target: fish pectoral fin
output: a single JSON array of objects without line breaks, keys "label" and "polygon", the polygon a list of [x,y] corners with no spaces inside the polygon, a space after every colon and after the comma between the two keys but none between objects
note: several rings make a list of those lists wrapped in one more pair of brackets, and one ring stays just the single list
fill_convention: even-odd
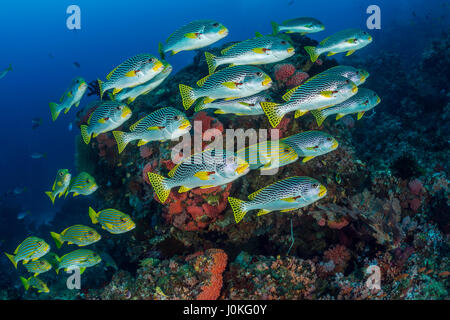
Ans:
[{"label": "fish pectoral fin", "polygon": [[304,157],[302,161],[304,163],[314,158],[316,156],[306,156],[308,157]]},{"label": "fish pectoral fin", "polygon": [[267,214],[271,212],[271,211],[266,209],[262,209],[257,212],[257,216],[259,216]]},{"label": "fish pectoral fin", "polygon": [[79,195],[79,193],[75,192],[73,193],[73,197],[75,197]]},{"label": "fish pectoral fin", "polygon": [[323,91],[319,93],[324,97],[329,98],[333,97],[333,92],[331,91]]},{"label": "fish pectoral fin", "polygon": [[113,225],[109,223],[105,223],[102,225],[106,228],[104,229],[113,229]]},{"label": "fish pectoral fin", "polygon": [[178,191],[178,193],[183,193],[188,191],[192,189],[192,188],[187,187],[183,186],[181,186]]},{"label": "fish pectoral fin", "polygon": [[109,117],[105,117],[98,120],[98,122],[102,124],[106,123],[109,119]]},{"label": "fish pectoral fin", "polygon": [[355,50],[351,50],[347,52],[346,56],[349,56],[355,52]]},{"label": "fish pectoral fin", "polygon": [[200,35],[200,33],[196,33],[192,32],[191,33],[187,33],[184,35],[186,38],[193,39],[197,39]]},{"label": "fish pectoral fin", "polygon": [[228,81],[230,82],[226,82],[222,83],[222,85],[230,89],[236,89],[238,88],[238,84],[234,82]]},{"label": "fish pectoral fin", "polygon": [[244,106],[254,106],[254,104],[252,104],[245,102],[237,102],[240,104]]},{"label": "fish pectoral fin", "polygon": [[128,72],[124,75],[127,77],[133,77],[137,75],[137,71],[136,70],[132,70]]},{"label": "fish pectoral fin", "polygon": [[290,198],[286,198],[280,199],[283,201],[291,203],[296,201],[296,199],[292,197],[288,197]]},{"label": "fish pectoral fin", "polygon": [[32,258],[31,261],[35,261],[39,259],[40,258],[35,257],[37,258]]},{"label": "fish pectoral fin", "polygon": [[193,175],[196,177],[200,179],[201,180],[209,180],[210,175],[214,173],[215,172],[201,171]]},{"label": "fish pectoral fin", "polygon": [[66,243],[69,245],[73,244],[73,242],[70,242],[70,241]]},{"label": "fish pectoral fin", "polygon": [[151,126],[153,127],[149,127],[146,129],[150,131],[155,130],[160,130],[165,128],[166,127],[158,126]]},{"label": "fish pectoral fin", "polygon": [[260,54],[264,54],[268,51],[269,51],[271,50],[263,47],[259,47],[261,48],[255,48],[251,50],[254,52]]},{"label": "fish pectoral fin", "polygon": [[296,110],[294,117],[297,118],[298,118],[302,116],[308,112],[308,110]]},{"label": "fish pectoral fin", "polygon": [[357,120],[360,120],[364,114],[365,113],[363,110],[362,112],[358,112],[357,116]]}]

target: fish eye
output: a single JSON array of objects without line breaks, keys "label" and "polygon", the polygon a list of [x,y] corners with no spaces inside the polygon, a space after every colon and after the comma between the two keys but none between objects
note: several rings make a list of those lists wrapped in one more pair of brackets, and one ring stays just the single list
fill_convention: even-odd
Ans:
[{"label": "fish eye", "polygon": [[150,58],[146,61],[149,63],[150,63],[154,62],[154,58]]},{"label": "fish eye", "polygon": [[263,76],[262,75],[262,72],[258,72],[255,74],[259,77]]},{"label": "fish eye", "polygon": [[219,25],[220,24],[216,22],[211,25],[214,27],[218,27]]},{"label": "fish eye", "polygon": [[330,141],[331,141],[331,138],[329,137],[325,140]]},{"label": "fish eye", "polygon": [[93,233],[92,231],[88,231],[88,235],[90,236],[94,234]]},{"label": "fish eye", "polygon": [[347,79],[345,82],[347,84],[351,83],[349,82],[351,81]]},{"label": "fish eye", "polygon": [[178,115],[176,115],[172,118],[175,120],[180,120],[180,116]]},{"label": "fish eye", "polygon": [[314,188],[317,188],[318,186],[319,185],[315,183],[311,186]]},{"label": "fish eye", "polygon": [[287,148],[284,148],[283,152],[284,150],[284,153],[288,153],[291,151]]},{"label": "fish eye", "polygon": [[59,174],[60,176],[64,176],[62,175],[65,173],[61,172]]},{"label": "fish eye", "polygon": [[281,40],[281,44],[283,44],[283,45],[287,43],[287,42],[283,40],[282,42]]},{"label": "fish eye", "polygon": [[120,221],[123,223],[127,222],[126,221],[126,219],[124,218],[120,218]]},{"label": "fish eye", "polygon": [[90,183],[90,179],[86,179],[86,183]]}]

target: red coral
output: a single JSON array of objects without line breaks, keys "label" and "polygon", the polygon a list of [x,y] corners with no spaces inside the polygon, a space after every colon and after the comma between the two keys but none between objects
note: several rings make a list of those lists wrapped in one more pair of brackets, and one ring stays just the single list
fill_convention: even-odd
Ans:
[{"label": "red coral", "polygon": [[215,300],[219,298],[221,289],[223,284],[223,279],[222,274],[226,268],[227,262],[227,254],[223,250],[219,249],[207,249],[204,256],[198,256],[195,262],[195,266],[196,270],[201,271],[205,273],[210,274],[210,278],[207,282],[207,284],[202,286],[202,291],[197,297],[198,300]]},{"label": "red coral", "polygon": [[419,198],[415,198],[411,200],[409,204],[410,204],[410,207],[416,214],[421,205],[421,200]]},{"label": "red coral", "polygon": [[337,272],[342,273],[345,269],[351,257],[351,255],[349,251],[345,246],[341,245],[337,245],[333,247],[324,252],[324,259],[327,261],[333,261],[333,262],[335,266],[334,272],[339,273]]},{"label": "red coral", "polygon": [[153,153],[153,149],[145,145],[140,147],[140,154],[141,158],[146,158],[150,157]]},{"label": "red coral", "polygon": [[275,73],[275,79],[280,82],[285,82],[295,73],[296,69],[294,65],[290,64],[278,64],[274,67]]},{"label": "red coral", "polygon": [[329,227],[332,229],[337,229],[339,230],[343,228],[349,224],[349,221],[344,217],[341,218],[341,219],[337,221],[329,220],[327,222],[328,227]]},{"label": "red coral", "polygon": [[418,179],[413,179],[415,180],[411,180],[408,184],[409,190],[415,195],[419,195],[423,188],[423,186],[422,182]]},{"label": "red coral", "polygon": [[287,80],[286,85],[288,88],[292,88],[297,86],[301,84],[306,81],[309,77],[308,73],[300,71],[296,71],[294,75]]},{"label": "red coral", "polygon": [[143,169],[142,176],[143,180],[148,184],[150,184],[150,182],[148,178],[148,172],[153,172],[154,170],[158,165],[158,161],[157,160],[153,160],[155,161],[150,162],[145,165]]}]

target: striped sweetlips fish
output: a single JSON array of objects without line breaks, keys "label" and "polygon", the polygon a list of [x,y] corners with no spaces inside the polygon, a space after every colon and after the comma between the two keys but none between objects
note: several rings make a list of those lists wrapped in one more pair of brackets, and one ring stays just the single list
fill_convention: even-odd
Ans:
[{"label": "striped sweetlips fish", "polygon": [[120,126],[131,117],[132,113],[131,109],[124,103],[119,101],[105,101],[94,110],[90,116],[87,121],[87,125],[80,125],[81,134],[85,143],[89,144],[92,135],[95,139],[95,137],[102,133],[104,133],[115,129]]},{"label": "striped sweetlips fish", "polygon": [[358,87],[350,80],[339,75],[331,74],[325,74],[321,73],[309,79],[304,83],[286,92],[282,98],[285,102],[280,104],[272,102],[262,102],[261,105],[269,120],[272,126],[276,127],[287,113],[295,111],[295,118],[299,117],[311,110],[322,109],[335,105],[344,101],[357,93]]},{"label": "striped sweetlips fish", "polygon": [[70,269],[76,268],[80,268],[80,275],[84,272],[87,267],[91,267],[96,265],[102,261],[100,255],[95,252],[91,250],[85,249],[77,249],[61,257],[61,258],[57,257],[58,264],[55,268],[56,273],[59,273],[60,268],[66,271]]},{"label": "striped sweetlips fish", "polygon": [[144,117],[131,126],[130,127],[130,132],[113,131],[113,134],[117,142],[119,153],[121,153],[129,142],[136,140],[139,140],[138,145],[139,147],[151,141],[157,141],[174,140],[189,132],[191,128],[191,124],[184,113],[172,107],[166,107],[157,110]]},{"label": "striped sweetlips fish", "polygon": [[294,162],[299,158],[293,148],[279,140],[274,141],[268,140],[270,141],[264,141],[236,151],[236,155],[248,162],[250,170],[260,169],[262,171],[276,169]]},{"label": "striped sweetlips fish", "polygon": [[105,209],[97,213],[93,208],[89,207],[89,215],[93,224],[101,223],[102,228],[113,234],[119,234],[127,232],[135,228],[135,224],[130,216],[118,210],[110,208],[111,209]]},{"label": "striped sweetlips fish", "polygon": [[326,70],[326,71],[322,72],[322,74],[336,74],[344,77],[350,80],[355,83],[355,85],[359,86],[365,82],[370,75],[369,72],[363,69],[359,69],[349,66],[342,65],[338,65],[338,66],[333,67]]},{"label": "striped sweetlips fish", "polygon": [[88,87],[86,82],[82,77],[77,77],[72,81],[71,85],[64,93],[60,99],[59,104],[53,102],[49,103],[49,104],[53,122],[57,119],[61,111],[65,109],[64,113],[68,113],[72,106],[78,107],[80,102]]},{"label": "striped sweetlips fish", "polygon": [[328,52],[328,56],[331,56],[337,53],[347,52],[346,56],[349,56],[357,50],[362,48],[366,46],[372,42],[372,38],[371,35],[364,31],[359,29],[347,29],[338,32],[328,37],[321,41],[317,47],[307,46],[304,48],[310,56],[312,62],[315,62],[322,53]]},{"label": "striped sweetlips fish", "polygon": [[28,272],[33,273],[34,278],[35,277],[39,274],[44,273],[52,269],[52,265],[49,261],[44,258],[41,258],[35,261],[31,261],[24,265]]},{"label": "striped sweetlips fish", "polygon": [[278,62],[288,58],[295,54],[295,49],[288,41],[275,36],[266,35],[264,36],[260,36],[237,43],[221,51],[221,56],[217,57],[210,53],[206,52],[205,53],[206,60],[210,74],[214,73],[217,67],[224,64],[241,65],[251,65],[266,64]]},{"label": "striped sweetlips fish", "polygon": [[38,290],[38,293],[47,293],[50,291],[46,283],[45,283],[41,280],[35,276],[32,276],[27,279],[23,277],[20,277],[22,283],[25,289],[26,290],[27,290],[31,287],[32,287]]},{"label": "striped sweetlips fish", "polygon": [[83,195],[89,195],[96,191],[98,189],[98,185],[96,183],[95,179],[89,173],[85,172],[81,172],[79,175],[72,179],[70,184],[66,191],[65,198],[71,192],[73,192],[74,197],[80,194]]},{"label": "striped sweetlips fish", "polygon": [[257,67],[242,65],[229,67],[207,76],[201,79],[197,82],[198,88],[192,88],[181,83],[179,86],[184,108],[187,110],[198,98],[203,98],[202,103],[208,103],[218,99],[224,99],[229,100],[253,95],[270,88],[272,84],[272,80],[267,74]]},{"label": "striped sweetlips fish", "polygon": [[9,254],[5,252],[5,254],[13,264],[17,270],[17,263],[23,260],[23,264],[27,264],[30,260],[35,261],[46,254],[50,250],[50,246],[42,239],[34,236],[30,236],[23,241],[16,249],[13,255]]},{"label": "striped sweetlips fish", "polygon": [[66,191],[70,183],[71,179],[71,174],[70,174],[68,169],[59,169],[57,172],[52,188],[52,191],[46,191],[45,193],[51,200],[54,205],[55,197],[57,196],[61,197]]},{"label": "striped sweetlips fish", "polygon": [[260,115],[264,113],[261,107],[260,103],[265,101],[267,102],[271,100],[269,95],[265,92],[262,92],[251,96],[230,100],[226,100],[222,99],[211,102],[205,104],[201,103],[196,104],[195,108],[195,112],[207,109],[215,109],[214,114],[233,114],[241,116],[252,115]]},{"label": "striped sweetlips fish", "polygon": [[121,101],[127,100],[126,102],[129,104],[133,102],[138,96],[147,94],[153,90],[157,87],[169,76],[173,69],[171,65],[164,61],[162,61],[164,67],[162,71],[150,80],[142,84],[132,88],[128,88],[124,89],[120,92],[114,96],[111,97],[116,100]]},{"label": "striped sweetlips fish", "polygon": [[310,17],[300,17],[297,18],[286,20],[279,24],[275,22],[270,23],[272,24],[273,34],[277,34],[281,32],[290,33],[301,33],[302,35],[306,34],[319,32],[325,29],[324,25],[318,20],[314,18]]},{"label": "striped sweetlips fish", "polygon": [[329,108],[322,110],[315,110],[311,111],[316,120],[319,127],[328,116],[336,114],[336,120],[338,120],[346,115],[350,114],[357,113],[357,120],[361,119],[365,112],[372,109],[379,104],[381,100],[377,94],[373,91],[369,89],[364,88],[360,88],[357,94],[341,103]]},{"label": "striped sweetlips fish", "polygon": [[164,59],[164,53],[170,51],[171,51],[173,55],[181,51],[193,50],[205,47],[214,43],[220,40],[228,35],[228,29],[218,22],[213,20],[195,20],[181,27],[171,34],[165,43],[159,43],[159,51],[162,58]]},{"label": "striped sweetlips fish", "polygon": [[54,240],[56,245],[58,249],[62,246],[65,241],[69,244],[75,244],[79,246],[86,246],[95,243],[101,239],[101,235],[94,229],[88,226],[76,224],[64,230],[59,234],[51,231],[51,235]]},{"label": "striped sweetlips fish", "polygon": [[339,145],[335,138],[327,133],[319,131],[306,131],[281,139],[281,142],[291,147],[299,157],[303,157],[302,162],[306,162],[316,157],[330,152],[336,149]]},{"label": "striped sweetlips fish", "polygon": [[113,89],[113,96],[123,89],[137,86],[150,80],[163,70],[163,65],[161,61],[153,55],[144,53],[136,55],[128,59],[113,70],[106,76],[107,81],[103,82],[98,80],[101,98],[108,89]]},{"label": "striped sweetlips fish", "polygon": [[286,212],[298,209],[306,206],[324,197],[328,191],[323,185],[313,178],[295,176],[278,181],[263,188],[253,193],[248,196],[249,201],[245,201],[230,197],[228,199],[233,211],[236,223],[240,222],[248,211],[255,210],[259,210],[257,214],[258,216],[266,214],[273,211],[277,211]]},{"label": "striped sweetlips fish", "polygon": [[232,152],[226,150],[208,149],[200,153],[195,154],[184,160],[175,166],[169,173],[167,178],[151,172],[148,173],[149,180],[153,187],[160,201],[164,203],[168,197],[172,188],[180,186],[178,193],[186,192],[193,188],[199,187],[202,188],[209,188],[226,184],[233,181],[249,172],[249,164],[244,160],[237,156]]}]

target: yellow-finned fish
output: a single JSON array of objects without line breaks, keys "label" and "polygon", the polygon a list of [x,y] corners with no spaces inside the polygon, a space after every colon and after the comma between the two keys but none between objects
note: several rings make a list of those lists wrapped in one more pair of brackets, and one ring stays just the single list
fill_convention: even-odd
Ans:
[{"label": "yellow-finned fish", "polygon": [[79,175],[72,179],[71,180],[70,184],[66,191],[65,196],[66,198],[69,193],[73,192],[73,196],[84,195],[89,195],[96,191],[98,188],[98,186],[95,179],[89,173],[85,172],[81,172]]},{"label": "yellow-finned fish", "polygon": [[49,293],[50,291],[46,283],[45,283],[41,280],[35,276],[32,276],[27,279],[23,277],[20,277],[20,279],[25,289],[26,290],[27,290],[31,287],[32,287],[38,290],[38,293]]},{"label": "yellow-finned fish", "polygon": [[279,24],[275,22],[270,23],[272,24],[273,34],[277,34],[281,32],[292,33],[301,33],[302,35],[306,34],[319,32],[325,29],[324,25],[318,20],[314,18],[308,17],[300,17],[297,18],[286,20]]},{"label": "yellow-finned fish", "polygon": [[237,99],[230,100],[226,100],[222,99],[211,102],[205,104],[201,102],[201,103],[195,105],[195,112],[207,109],[215,109],[214,114],[233,114],[241,116],[254,115],[259,115],[264,114],[260,104],[262,102],[270,102],[270,96],[266,92],[262,92],[255,95],[250,96]]},{"label": "yellow-finned fish", "polygon": [[255,192],[248,196],[249,201],[243,201],[229,196],[228,199],[233,211],[236,223],[241,221],[248,211],[254,210],[258,210],[258,216],[274,211],[289,212],[304,207],[322,198],[327,194],[327,189],[323,185],[313,178],[295,176],[278,181]]},{"label": "yellow-finned fish", "polygon": [[56,245],[59,250],[63,244],[66,240],[68,244],[75,244],[79,246],[86,246],[97,242],[101,239],[101,235],[94,229],[85,225],[81,225],[77,224],[63,230],[60,234],[51,231],[51,235],[54,240]]},{"label": "yellow-finned fish", "polygon": [[366,46],[372,42],[372,36],[368,33],[362,30],[358,29],[347,29],[336,33],[332,35],[321,41],[317,47],[307,46],[304,48],[310,56],[312,62],[315,62],[321,54],[328,52],[328,56],[331,56],[337,53],[347,52],[346,56],[349,56],[357,50],[362,48]]},{"label": "yellow-finned fish", "polygon": [[105,209],[97,213],[96,211],[89,206],[89,215],[93,224],[100,223],[102,226],[102,228],[113,234],[119,234],[127,232],[134,229],[136,225],[133,221],[130,216],[118,210],[110,208],[111,209]]},{"label": "yellow-finned fish", "polygon": [[46,191],[45,194],[49,197],[53,205],[56,197],[57,196],[61,197],[66,191],[70,183],[71,179],[71,174],[70,174],[68,169],[59,169],[57,172],[56,177],[54,183],[52,187],[52,191]]},{"label": "yellow-finned fish", "polygon": [[80,77],[76,77],[72,82],[71,86],[66,91],[60,99],[59,104],[53,102],[49,103],[49,104],[53,122],[57,119],[61,111],[65,109],[64,113],[68,113],[72,106],[78,107],[82,98],[86,91],[88,86],[85,80]]},{"label": "yellow-finned fish", "polygon": [[34,278],[35,277],[40,274],[48,271],[52,269],[52,264],[47,260],[43,257],[35,261],[31,261],[24,265],[28,272],[33,273]]},{"label": "yellow-finned fish", "polygon": [[30,236],[23,241],[16,249],[13,255],[6,253],[5,254],[13,264],[17,270],[17,263],[21,261],[25,264],[30,261],[35,261],[42,257],[50,251],[50,246],[42,239],[34,236]]},{"label": "yellow-finned fish", "polygon": [[359,69],[349,66],[342,65],[338,65],[338,66],[333,67],[326,70],[326,71],[322,72],[322,74],[334,74],[342,76],[350,80],[355,83],[355,85],[359,86],[365,82],[370,75],[369,72],[363,69]]},{"label": "yellow-finned fish", "polygon": [[281,139],[280,141],[285,144],[291,147],[299,157],[303,157],[303,163],[308,161],[316,157],[330,152],[336,149],[339,145],[335,138],[327,133],[320,131],[306,131]]},{"label": "yellow-finned fish", "polygon": [[60,268],[66,271],[70,269],[76,268],[80,268],[80,275],[84,272],[87,267],[91,267],[96,265],[102,261],[100,255],[95,252],[91,250],[85,249],[77,249],[65,255],[60,258],[56,256],[58,263],[55,269],[56,273],[59,273]]},{"label": "yellow-finned fish", "polygon": [[194,50],[208,46],[220,40],[228,35],[228,29],[218,22],[213,20],[195,20],[181,27],[171,34],[165,43],[159,43],[159,53],[164,60],[164,53],[170,51],[173,55],[181,51]]}]

